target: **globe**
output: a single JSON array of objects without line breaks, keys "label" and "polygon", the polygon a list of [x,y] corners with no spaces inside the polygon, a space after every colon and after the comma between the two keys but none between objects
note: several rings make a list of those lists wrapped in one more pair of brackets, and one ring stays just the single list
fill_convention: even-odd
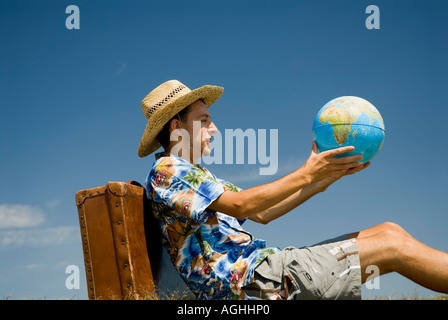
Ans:
[{"label": "globe", "polygon": [[358,162],[367,163],[377,155],[383,144],[385,137],[385,128],[383,118],[377,109],[369,102],[359,97],[351,96],[343,96],[334,99],[323,106],[316,115],[313,125],[313,138],[320,152],[346,146],[355,146],[355,151],[345,153],[339,156],[361,155],[364,157]]}]

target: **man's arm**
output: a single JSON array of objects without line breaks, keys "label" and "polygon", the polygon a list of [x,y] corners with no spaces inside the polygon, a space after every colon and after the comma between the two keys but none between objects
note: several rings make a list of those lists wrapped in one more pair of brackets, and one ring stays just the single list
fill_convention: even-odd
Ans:
[{"label": "man's arm", "polygon": [[310,158],[307,161],[304,166],[282,178],[273,182],[238,192],[226,191],[222,194],[213,202],[209,206],[210,209],[221,212],[239,219],[249,218],[262,223],[266,223],[288,212],[322,190],[322,188],[337,180],[344,175],[348,174],[350,169],[360,171],[361,164],[353,162],[359,160],[360,156],[353,156],[338,158],[333,156],[354,150],[354,147],[344,147],[319,153],[317,153],[317,147],[314,142]]},{"label": "man's arm", "polygon": [[[302,189],[296,192],[292,195],[279,203],[271,207],[264,211],[251,216],[248,218],[251,220],[259,223],[266,224],[278,218],[287,213],[293,209],[297,207],[315,195],[324,191],[333,183],[338,180],[343,176],[340,175],[336,175],[326,179],[309,185]],[[359,166],[355,168],[350,169],[343,175],[350,175],[360,171],[366,168],[370,165],[370,162],[362,166]]]},{"label": "man's arm", "polygon": [[297,191],[287,198],[271,207],[261,212],[255,214],[249,217],[250,220],[254,221],[259,223],[266,224],[282,216],[303,203],[321,191],[315,184],[311,184]]}]

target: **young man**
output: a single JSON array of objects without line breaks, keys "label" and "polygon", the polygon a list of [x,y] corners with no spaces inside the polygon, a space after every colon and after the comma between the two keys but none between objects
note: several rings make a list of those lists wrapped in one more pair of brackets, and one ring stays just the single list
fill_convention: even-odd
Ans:
[{"label": "young man", "polygon": [[174,265],[191,290],[201,299],[361,299],[361,286],[371,274],[367,272],[367,266],[376,266],[381,274],[395,271],[426,287],[439,292],[448,292],[448,254],[428,247],[414,239],[398,225],[387,222],[363,231],[346,235],[305,248],[288,247],[283,250],[267,247],[263,240],[256,239],[241,227],[246,218],[265,224],[292,210],[342,177],[360,172],[370,165],[357,163],[361,156],[334,157],[349,151],[354,147],[344,147],[319,153],[314,142],[310,157],[303,166],[274,182],[243,190],[224,180],[217,177],[197,163],[199,158],[210,154],[210,139],[217,131],[208,109],[222,94],[223,88],[207,85],[192,91],[180,82],[173,80],[164,83],[147,95],[142,102],[142,107],[148,123],[139,146],[139,157],[145,157],[163,146],[164,152],[157,155],[157,159],[149,173],[146,183],[147,195],[152,200],[154,213],[159,221],[168,252]]}]

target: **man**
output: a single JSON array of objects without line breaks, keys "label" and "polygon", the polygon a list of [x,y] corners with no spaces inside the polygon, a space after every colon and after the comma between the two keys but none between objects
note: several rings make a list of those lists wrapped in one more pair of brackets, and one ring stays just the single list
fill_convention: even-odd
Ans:
[{"label": "man", "polygon": [[197,163],[199,158],[210,154],[210,138],[218,131],[211,119],[208,108],[221,96],[223,88],[207,85],[192,91],[180,82],[173,80],[164,83],[148,94],[142,102],[142,108],[148,121],[138,152],[140,157],[145,157],[163,146],[164,152],[158,156],[146,180],[147,195],[152,200],[154,213],[159,221],[167,250],[176,269],[199,299],[361,299],[360,287],[370,274],[367,270],[368,265],[376,266],[381,274],[395,271],[426,287],[439,292],[448,292],[448,255],[419,243],[399,226],[389,222],[355,233],[349,234],[306,248],[287,247],[283,250],[267,247],[263,240],[256,239],[241,226],[246,218],[265,224],[292,210],[342,177],[360,172],[370,165],[357,162],[362,156],[334,157],[355,149],[351,146],[319,153],[314,142],[310,157],[303,166],[274,182],[243,190],[224,180],[217,177]]}]

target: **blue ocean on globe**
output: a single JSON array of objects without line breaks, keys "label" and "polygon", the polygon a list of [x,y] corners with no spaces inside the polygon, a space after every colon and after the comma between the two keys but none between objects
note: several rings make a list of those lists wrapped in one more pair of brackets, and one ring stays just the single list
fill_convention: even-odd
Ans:
[{"label": "blue ocean on globe", "polygon": [[313,138],[317,145],[320,152],[345,146],[355,146],[355,151],[342,154],[341,156],[357,155],[360,154],[364,157],[358,162],[367,163],[377,155],[383,144],[385,137],[385,128],[383,119],[380,113],[371,103],[364,99],[353,96],[344,96],[332,100],[323,106],[316,115],[313,125]]}]

